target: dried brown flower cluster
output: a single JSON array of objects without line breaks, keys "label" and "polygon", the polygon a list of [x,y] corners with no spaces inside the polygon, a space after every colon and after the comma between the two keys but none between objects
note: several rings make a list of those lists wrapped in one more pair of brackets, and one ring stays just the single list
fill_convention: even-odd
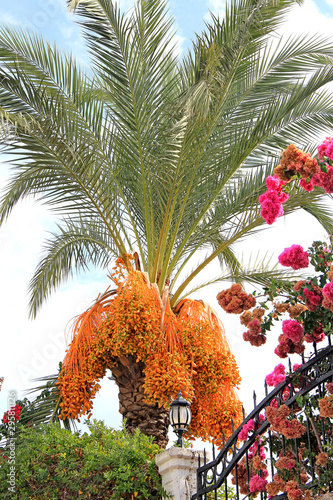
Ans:
[{"label": "dried brown flower cluster", "polygon": [[302,179],[306,179],[320,172],[320,169],[316,160],[311,158],[310,154],[304,152],[304,151],[297,149],[295,145],[291,144],[283,153],[280,164],[274,170],[274,174],[278,176],[279,179],[286,182],[290,181],[291,177],[296,174],[300,175]]},{"label": "dried brown flower cluster", "polygon": [[282,434],[288,439],[299,438],[306,432],[306,428],[295,418],[291,419],[292,420],[287,419],[291,412],[290,408],[285,405],[281,405],[279,408],[269,407],[266,408],[266,416],[268,420],[271,424],[273,430]]},{"label": "dried brown flower cluster", "polygon": [[226,312],[235,314],[239,314],[246,310],[250,309],[256,305],[256,301],[252,294],[248,294],[242,290],[241,284],[233,284],[230,288],[222,291],[217,295],[217,299],[219,304]]}]

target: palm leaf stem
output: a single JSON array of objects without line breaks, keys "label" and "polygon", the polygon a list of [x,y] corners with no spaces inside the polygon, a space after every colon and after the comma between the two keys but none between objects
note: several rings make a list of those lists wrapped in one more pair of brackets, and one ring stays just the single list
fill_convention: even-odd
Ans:
[{"label": "palm leaf stem", "polygon": [[[122,41],[118,31],[118,26],[99,0],[94,0],[99,6],[105,17],[108,21],[113,30],[113,32],[117,40],[119,49],[121,52],[122,58],[126,71],[131,97],[135,121],[136,131],[140,161],[141,174],[143,180],[142,185],[143,189],[144,203],[145,220],[150,221],[149,212],[149,208],[147,188],[147,181],[144,168],[144,164],[142,147],[140,133],[140,120],[138,116],[138,111],[136,106],[136,102],[132,79]],[[150,266],[150,260],[152,253],[152,246],[153,238],[150,229],[150,225],[148,222],[146,225],[147,242],[148,252],[147,251],[148,259],[148,270]],[[140,249],[141,256],[144,262],[142,249]],[[150,198],[150,207],[152,204]]]},{"label": "palm leaf stem", "polygon": [[[245,39],[241,43],[235,39],[234,45],[237,41],[238,50],[237,51],[237,57],[233,57],[233,64],[229,73],[228,80],[224,88],[224,90],[216,107],[216,110],[212,117],[204,139],[202,143],[201,151],[197,156],[196,166],[193,170],[193,174],[183,201],[176,225],[173,231],[173,235],[169,244],[169,248],[166,254],[161,272],[161,283],[164,283],[166,277],[170,275],[179,258],[184,247],[186,246],[188,239],[197,226],[208,209],[215,200],[210,199],[203,210],[201,211],[201,215],[197,218],[188,234],[188,238],[183,240],[182,245],[178,248],[170,264],[171,256],[186,206],[200,163],[202,156],[205,152],[206,146],[221,110],[223,103],[227,100],[228,92],[231,86],[235,72],[237,68],[240,59],[245,47],[244,43]],[[249,25],[251,18],[255,20],[255,13],[262,8],[262,3],[258,2],[257,6],[254,8],[246,21]],[[247,156],[244,151],[242,162],[241,160],[238,165],[237,169],[241,167],[242,163]],[[216,197],[224,186],[228,179],[220,185],[220,189],[216,193]],[[235,170],[229,173],[229,179],[235,171]],[[238,33],[238,39],[241,35],[241,32]],[[245,27],[244,29],[244,35],[246,32]]]},{"label": "palm leaf stem", "polygon": [[257,224],[263,224],[263,219],[259,215],[249,224],[243,227],[241,231],[235,234],[229,239],[218,246],[216,250],[211,254],[193,271],[189,275],[178,288],[171,300],[170,303],[172,307],[179,301],[179,298],[190,282],[209,264],[222,252],[244,235],[247,235],[251,229],[253,229],[259,225]]},{"label": "palm leaf stem", "polygon": [[[187,125],[178,159],[177,164],[176,170],[174,175],[163,219],[163,222],[157,247],[154,266],[152,272],[152,281],[156,283],[157,275],[158,271],[160,271],[160,263],[164,256],[166,244],[167,240],[169,236],[170,227],[172,222],[172,216],[174,212],[174,208],[176,204],[177,198],[177,192],[175,189],[177,181],[178,173],[179,173],[186,140],[189,129],[189,120],[187,120]],[[163,278],[162,273],[159,279],[159,284],[160,292],[163,290],[165,281],[165,275]]]}]

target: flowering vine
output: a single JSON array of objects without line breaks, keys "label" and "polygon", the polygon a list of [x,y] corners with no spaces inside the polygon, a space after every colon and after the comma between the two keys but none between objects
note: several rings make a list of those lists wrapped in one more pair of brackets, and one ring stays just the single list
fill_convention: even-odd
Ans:
[{"label": "flowering vine", "polygon": [[[290,383],[296,392],[306,382],[299,371],[304,361],[304,353],[309,343],[315,347],[331,335],[333,324],[333,250],[331,244],[316,241],[306,252],[298,243],[283,250],[278,259],[280,265],[292,268],[297,271],[312,268],[305,279],[296,279],[290,283],[274,281],[260,293],[247,294],[238,283],[219,293],[217,299],[221,307],[228,313],[240,314],[240,322],[246,329],[243,334],[243,340],[258,348],[265,343],[274,324],[281,324],[274,353],[283,360],[291,354],[303,355],[301,363],[295,363],[289,374],[281,362],[266,377],[267,386],[277,388],[281,383],[281,400],[272,399],[257,423],[253,420],[248,421],[239,432],[238,440],[245,441],[254,434],[262,421],[267,420],[270,425],[270,442],[278,453],[278,458],[274,462],[276,473],[269,477],[264,445],[268,438],[263,435],[255,441],[255,447],[233,470],[233,485],[238,482],[241,493],[254,498],[261,492],[267,492],[270,497],[286,492],[288,500],[298,500],[310,498],[312,493],[304,487],[312,479],[309,467],[313,462],[317,484],[314,492],[325,491],[333,480],[333,448],[331,444],[333,409],[333,382],[327,383],[325,389],[318,389],[315,395],[297,398],[290,408],[284,403],[290,396]],[[295,182],[306,191],[312,191],[316,186],[324,189],[326,193],[333,193],[333,138],[327,138],[318,148],[318,157],[315,158],[291,145],[283,152],[280,164],[275,169],[273,175],[267,177],[266,182],[267,191],[259,197],[261,215],[268,224],[273,224],[277,218],[283,214],[283,205],[289,197],[291,183]],[[329,441],[321,442],[320,430],[324,429]],[[316,445],[310,448],[305,436],[311,436]],[[310,426],[306,428],[305,418]],[[295,451],[295,442],[299,445]]]},{"label": "flowering vine", "polygon": [[[279,324],[281,329],[274,352],[280,358],[284,359],[290,354],[303,355],[307,343],[316,346],[331,334],[333,322],[333,250],[329,244],[322,242],[314,242],[306,252],[300,245],[293,245],[282,252],[279,257],[279,263],[284,266],[289,266],[296,270],[307,268],[311,265],[314,271],[305,279],[288,283],[282,282],[274,282],[263,290],[263,294],[246,294],[239,285],[224,291],[218,295],[219,304],[229,313],[240,314],[240,322],[248,329],[243,334],[243,339],[252,345],[258,347],[265,343],[274,323]],[[267,419],[270,424],[271,438],[277,448],[281,447],[281,435],[286,440],[275,463],[277,471],[269,481],[262,442],[257,447],[257,453],[248,456],[247,469],[245,459],[237,465],[237,474],[240,492],[255,498],[260,492],[265,491],[271,496],[286,492],[289,500],[298,500],[310,498],[310,492],[301,487],[309,482],[310,477],[306,467],[302,463],[307,464],[313,453],[302,440],[307,431],[302,420],[305,414],[311,425],[311,431],[317,442],[317,451],[313,458],[319,485],[328,485],[333,478],[333,448],[325,450],[320,440],[318,428],[324,427],[329,437],[332,427],[330,420],[333,416],[333,382],[326,384],[326,395],[320,392],[308,399],[297,398],[297,402],[290,408],[283,404],[289,397],[289,390],[287,385],[282,393],[282,404],[273,399],[260,420]],[[295,363],[291,373],[287,373],[284,365],[280,362],[266,377],[266,384],[271,387],[277,387],[290,379],[294,388],[301,387],[303,381],[297,370],[302,366],[303,358],[300,363]],[[254,420],[250,420],[242,429],[237,438],[245,442],[256,429]],[[253,464],[253,457],[259,457],[266,466],[259,469]],[[296,454],[306,462],[297,461],[293,443],[297,438],[300,443]],[[242,298],[244,306],[238,308],[237,297]],[[236,484],[234,471],[233,483]]]},{"label": "flowering vine", "polygon": [[[240,317],[241,324],[249,329],[243,333],[243,339],[254,346],[259,346],[265,343],[268,335],[274,323],[282,321],[281,330],[274,353],[282,359],[293,353],[302,354],[305,350],[306,344],[321,343],[330,334],[333,323],[333,274],[333,252],[331,246],[323,242],[314,242],[307,252],[298,244],[284,250],[279,257],[279,262],[283,265],[298,269],[304,268],[306,263],[313,266],[313,271],[307,279],[294,281],[289,283],[274,281],[269,287],[265,287],[262,294],[253,294],[253,302],[257,307],[244,310]],[[226,306],[225,302],[219,301],[220,305],[228,312],[240,313],[238,309],[230,310],[230,304]],[[228,296],[228,290],[223,292],[224,296]],[[241,289],[238,293],[244,293]]]}]

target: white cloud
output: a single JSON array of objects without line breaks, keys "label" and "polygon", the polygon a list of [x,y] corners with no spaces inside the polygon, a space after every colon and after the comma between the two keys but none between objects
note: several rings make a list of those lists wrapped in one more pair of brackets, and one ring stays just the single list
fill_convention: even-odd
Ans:
[{"label": "white cloud", "polygon": [[296,5],[289,15],[280,32],[287,34],[308,34],[315,35],[313,34],[327,35],[333,40],[333,18],[328,16],[320,11],[313,0],[305,0],[301,6]]},{"label": "white cloud", "polygon": [[16,26],[22,26],[22,22],[17,18],[13,16],[10,14],[3,12],[0,11],[0,15],[1,23],[5,25]]},{"label": "white cloud", "polygon": [[225,4],[226,6],[225,0],[208,0],[208,10],[204,16],[204,20],[209,23],[210,22],[212,18],[212,14],[216,17],[222,19],[225,13]]},{"label": "white cloud", "polygon": [[74,19],[72,18],[70,23],[59,23],[59,29],[63,37],[67,40],[71,40],[77,33],[78,32],[76,24],[74,24]]},{"label": "white cloud", "polygon": [[205,16],[205,20],[210,19],[210,12],[212,12],[215,16],[223,17],[225,12],[226,0],[208,0],[208,2],[207,7],[209,11]]}]

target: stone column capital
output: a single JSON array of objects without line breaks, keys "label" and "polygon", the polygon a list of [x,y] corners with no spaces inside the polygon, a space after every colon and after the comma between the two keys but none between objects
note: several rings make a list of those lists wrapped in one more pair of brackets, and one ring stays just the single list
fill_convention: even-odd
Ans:
[{"label": "stone column capital", "polygon": [[[190,500],[192,495],[196,492],[196,473],[198,466],[198,457],[200,456],[201,463],[203,463],[204,452],[187,448],[171,447],[155,457],[155,461],[162,477],[162,484],[167,493],[173,495],[173,500]],[[209,459],[206,453],[206,459]]]}]

